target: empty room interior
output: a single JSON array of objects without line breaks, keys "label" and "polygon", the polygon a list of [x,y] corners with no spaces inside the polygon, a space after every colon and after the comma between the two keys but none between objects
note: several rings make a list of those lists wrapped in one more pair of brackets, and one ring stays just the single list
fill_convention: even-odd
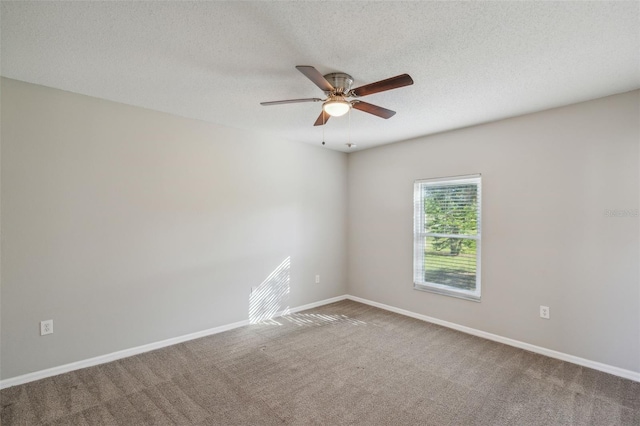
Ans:
[{"label": "empty room interior", "polygon": [[562,2],[108,2],[2,1],[0,12],[0,405],[2,425],[640,425],[640,3],[636,1]]}]

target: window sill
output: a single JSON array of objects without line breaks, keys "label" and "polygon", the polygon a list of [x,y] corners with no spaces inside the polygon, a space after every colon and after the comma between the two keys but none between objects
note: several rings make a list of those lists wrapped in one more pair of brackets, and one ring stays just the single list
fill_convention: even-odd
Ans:
[{"label": "window sill", "polygon": [[451,289],[441,287],[437,287],[430,285],[418,283],[414,283],[414,289],[416,290],[428,292],[462,299],[477,302],[481,302],[481,296],[474,294],[468,292],[458,291]]}]

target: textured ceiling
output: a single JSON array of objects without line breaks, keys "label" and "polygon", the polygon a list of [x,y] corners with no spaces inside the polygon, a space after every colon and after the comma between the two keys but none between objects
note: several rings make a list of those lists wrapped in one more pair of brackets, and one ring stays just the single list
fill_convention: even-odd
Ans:
[{"label": "textured ceiling", "polygon": [[389,121],[355,110],[349,117],[333,118],[325,127],[326,147],[346,151],[349,138],[360,149],[632,90],[640,87],[640,2],[177,2],[1,2],[1,74],[6,77],[239,128],[267,132],[286,139],[320,145],[323,129],[312,125],[322,108],[319,102],[263,107],[258,102],[295,98],[324,97],[322,92],[293,67],[312,64],[322,73],[341,71],[353,75],[355,87],[404,73],[412,75],[415,85],[365,97],[365,101],[398,111]]}]

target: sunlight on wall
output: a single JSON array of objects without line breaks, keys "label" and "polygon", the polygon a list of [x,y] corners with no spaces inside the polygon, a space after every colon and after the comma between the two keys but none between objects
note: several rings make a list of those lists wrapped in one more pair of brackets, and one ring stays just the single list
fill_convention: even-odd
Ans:
[{"label": "sunlight on wall", "polygon": [[[254,288],[249,298],[249,324],[275,325],[280,326],[288,322],[300,326],[321,326],[329,324],[347,323],[351,325],[365,325],[365,322],[351,318],[345,315],[316,313],[291,313],[287,302],[290,291],[290,257],[287,257],[259,286]],[[275,317],[279,317],[276,321]]]},{"label": "sunlight on wall", "polygon": [[262,323],[270,321],[274,316],[287,313],[289,306],[286,304],[290,290],[290,257],[287,257],[258,287],[253,290],[250,296],[249,311],[249,320],[251,324]]}]

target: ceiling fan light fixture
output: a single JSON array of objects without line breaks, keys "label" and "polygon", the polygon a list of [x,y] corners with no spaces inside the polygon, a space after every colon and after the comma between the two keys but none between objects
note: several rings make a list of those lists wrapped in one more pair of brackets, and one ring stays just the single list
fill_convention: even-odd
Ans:
[{"label": "ceiling fan light fixture", "polygon": [[317,98],[292,99],[279,101],[261,102],[263,106],[308,102],[323,102],[321,113],[313,124],[315,126],[324,126],[332,116],[338,117],[347,114],[351,108],[385,119],[391,118],[397,112],[356,99],[352,101],[345,99],[353,97],[357,98],[414,84],[412,79],[408,74],[404,74],[382,80],[352,89],[353,78],[347,74],[339,72],[323,75],[311,65],[299,65],[295,68],[322,90],[327,97],[325,100]]},{"label": "ceiling fan light fixture", "polygon": [[343,99],[333,99],[326,101],[323,105],[323,109],[328,115],[336,117],[344,115],[348,112],[351,107],[351,103]]}]

